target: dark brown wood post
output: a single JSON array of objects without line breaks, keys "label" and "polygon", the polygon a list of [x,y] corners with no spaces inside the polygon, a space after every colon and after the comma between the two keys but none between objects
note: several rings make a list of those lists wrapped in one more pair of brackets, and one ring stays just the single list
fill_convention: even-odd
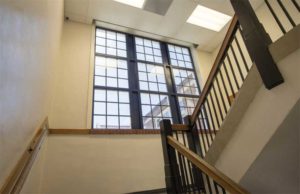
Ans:
[{"label": "dark brown wood post", "polygon": [[[202,157],[201,144],[200,145],[199,133],[196,124],[193,126],[192,127],[191,119],[191,115],[187,115],[189,116],[184,117],[184,123],[189,126],[189,130],[187,133],[187,138],[189,149],[197,154]],[[204,190],[205,188],[201,172],[196,166],[192,165],[192,171],[194,179],[195,185],[198,189],[199,190]]]},{"label": "dark brown wood post", "polygon": [[180,184],[178,167],[176,157],[175,149],[168,144],[167,136],[172,136],[172,129],[170,120],[165,119],[161,121],[160,120],[161,138],[164,161],[165,178],[167,193],[170,194],[179,193],[179,188]]},{"label": "dark brown wood post", "polygon": [[250,56],[252,60],[256,65],[264,84],[267,89],[271,89],[279,85],[284,82],[284,80],[274,60],[273,59],[268,47],[272,42],[269,36],[259,21],[249,1],[250,0],[231,0],[232,5],[238,18],[239,22],[242,27],[242,35],[243,37]]}]

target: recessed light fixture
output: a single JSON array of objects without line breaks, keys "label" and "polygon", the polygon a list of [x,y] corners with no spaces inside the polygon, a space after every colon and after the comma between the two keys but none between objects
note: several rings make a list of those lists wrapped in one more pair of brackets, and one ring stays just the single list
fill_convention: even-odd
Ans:
[{"label": "recessed light fixture", "polygon": [[114,0],[114,1],[125,4],[135,7],[139,8],[143,8],[145,1],[146,0]]},{"label": "recessed light fixture", "polygon": [[220,31],[227,23],[232,17],[212,9],[199,5],[198,5],[192,13],[190,17],[188,18],[187,23],[193,24],[198,26],[202,27],[215,31]]}]

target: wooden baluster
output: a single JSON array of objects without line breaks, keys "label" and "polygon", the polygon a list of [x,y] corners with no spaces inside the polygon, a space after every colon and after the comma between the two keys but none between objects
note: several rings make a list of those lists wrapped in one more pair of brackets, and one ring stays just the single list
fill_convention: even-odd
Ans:
[{"label": "wooden baluster", "polygon": [[[184,123],[189,126],[189,130],[187,133],[187,138],[189,149],[194,152],[200,156],[202,156],[202,152],[199,136],[199,132],[197,128],[197,125],[192,126],[191,120],[191,116],[189,115],[184,118]],[[192,171],[194,179],[195,186],[198,190],[200,193],[200,191],[204,191],[205,189],[204,183],[201,171],[194,165],[192,165]]]},{"label": "wooden baluster", "polygon": [[168,136],[172,136],[172,131],[171,124],[170,120],[163,119],[160,123],[161,135],[161,139],[163,152],[164,162],[165,178],[167,193],[169,194],[180,193],[181,190],[180,185],[181,185],[180,180],[178,167],[177,162],[175,149],[169,145],[167,140]]}]

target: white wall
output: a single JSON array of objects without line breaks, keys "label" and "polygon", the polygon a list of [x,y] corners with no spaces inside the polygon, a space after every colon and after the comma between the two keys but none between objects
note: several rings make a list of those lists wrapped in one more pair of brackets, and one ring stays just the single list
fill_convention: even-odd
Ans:
[{"label": "white wall", "polygon": [[279,68],[283,75],[285,82],[281,85],[271,90],[268,90],[263,86],[259,89],[254,99],[245,113],[237,128],[238,129],[228,141],[226,146],[215,164],[217,168],[236,181],[240,181],[248,169],[279,127],[299,99],[300,95],[299,78],[300,68],[299,64],[300,58],[300,50],[298,49],[284,59],[278,62]]},{"label": "white wall", "polygon": [[[163,158],[160,135],[50,135],[45,144],[46,148],[38,158],[34,166],[22,192],[24,194],[40,193],[45,194],[64,194],[68,193],[77,194],[90,194],[101,193],[110,194],[134,192],[161,188],[165,188],[165,180]],[[38,190],[33,185],[40,186]],[[44,169],[42,173],[40,169]]]},{"label": "white wall", "polygon": [[49,113],[49,108],[52,97],[53,84],[50,80],[55,79],[54,71],[56,62],[56,57],[59,46],[60,37],[63,18],[63,0],[28,0],[24,1],[10,0],[2,0],[0,3],[0,21],[1,25],[0,36],[0,188],[5,180],[21,156],[32,137],[36,128]]},{"label": "white wall", "polygon": [[89,85],[89,79],[93,75],[90,76],[91,45],[94,29],[92,25],[88,25],[69,21],[65,21],[64,24],[61,45],[58,71],[58,76],[55,88],[55,95],[49,119],[50,127],[53,128],[69,128],[73,129],[80,128],[87,128],[91,121],[87,119],[88,109],[88,103],[93,103],[88,99],[90,90]]}]

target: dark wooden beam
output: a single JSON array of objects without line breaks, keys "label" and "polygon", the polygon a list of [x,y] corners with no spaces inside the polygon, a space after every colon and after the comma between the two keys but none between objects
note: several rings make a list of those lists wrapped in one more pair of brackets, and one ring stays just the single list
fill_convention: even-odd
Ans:
[{"label": "dark wooden beam", "polygon": [[269,50],[269,46],[272,42],[269,36],[259,21],[249,1],[250,0],[231,0],[232,5],[238,18],[238,20],[242,28],[242,35],[244,39],[247,49],[252,60],[256,65],[261,77],[264,84],[267,89],[271,89],[279,85],[284,82],[284,80]]}]

